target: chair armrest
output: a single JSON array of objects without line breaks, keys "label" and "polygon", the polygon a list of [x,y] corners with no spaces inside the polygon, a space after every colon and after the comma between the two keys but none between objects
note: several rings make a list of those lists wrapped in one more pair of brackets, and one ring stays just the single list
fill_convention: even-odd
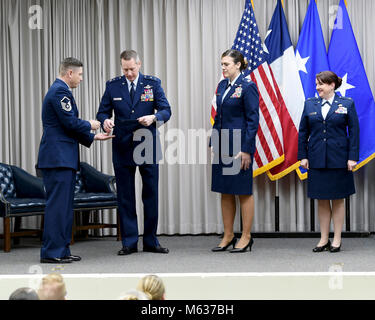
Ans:
[{"label": "chair armrest", "polygon": [[12,170],[17,196],[17,198],[40,198],[45,199],[45,192],[43,182],[43,180],[30,174],[24,170],[18,167],[14,166],[10,166]]},{"label": "chair armrest", "polygon": [[84,162],[80,162],[80,170],[85,186],[86,192],[99,193],[116,193],[115,186],[115,177],[110,175],[105,174],[95,169],[95,168]]}]

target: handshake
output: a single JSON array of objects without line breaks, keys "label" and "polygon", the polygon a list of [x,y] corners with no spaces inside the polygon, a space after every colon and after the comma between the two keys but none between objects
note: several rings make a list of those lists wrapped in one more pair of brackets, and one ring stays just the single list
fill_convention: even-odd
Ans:
[{"label": "handshake", "polygon": [[[94,140],[106,140],[111,139],[116,136],[112,135],[110,135],[110,132],[106,132],[108,133],[98,133],[94,136]],[[95,120],[89,120],[89,122],[91,126],[91,130],[93,130],[95,131],[99,129],[101,124],[99,121]]]}]

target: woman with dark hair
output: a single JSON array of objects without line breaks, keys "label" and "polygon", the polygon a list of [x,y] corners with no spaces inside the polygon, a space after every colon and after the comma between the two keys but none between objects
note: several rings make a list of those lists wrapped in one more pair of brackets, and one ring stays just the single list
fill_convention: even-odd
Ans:
[{"label": "woman with dark hair", "polygon": [[[231,253],[245,252],[248,248],[250,252],[254,240],[250,235],[254,213],[254,202],[252,194],[252,163],[255,150],[255,140],[259,123],[259,97],[256,84],[245,77],[241,72],[247,68],[247,62],[238,50],[227,50],[222,54],[221,63],[224,79],[219,83],[216,94],[217,112],[211,138],[211,145],[214,156],[212,167],[212,191],[221,193],[221,203],[224,228],[224,236],[220,244],[211,250],[215,252],[225,251],[229,246],[233,246]],[[233,227],[236,210],[235,194],[239,196],[243,226],[242,235],[238,242],[234,235]]]},{"label": "woman with dark hair", "polygon": [[[339,252],[341,247],[341,234],[343,226],[345,213],[344,199],[355,192],[354,180],[352,171],[355,167],[359,158],[359,124],[354,102],[351,98],[342,97],[335,94],[335,90],[340,87],[343,80],[331,71],[324,71],[316,75],[316,87],[319,97],[311,98],[306,100],[299,128],[298,151],[298,157],[303,168],[308,169],[308,197],[318,200],[318,211],[321,233],[320,241],[312,252],[320,252],[328,250],[332,252]],[[331,245],[329,238],[330,222],[332,217],[334,228],[334,237]]]}]

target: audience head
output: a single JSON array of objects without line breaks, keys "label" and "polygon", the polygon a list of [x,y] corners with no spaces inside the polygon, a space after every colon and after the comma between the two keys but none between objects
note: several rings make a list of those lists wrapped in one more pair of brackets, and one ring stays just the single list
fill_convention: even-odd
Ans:
[{"label": "audience head", "polygon": [[63,277],[59,274],[55,273],[51,273],[44,277],[42,280],[38,293],[40,300],[65,300],[66,298],[66,294],[67,294],[65,285]]},{"label": "audience head", "polygon": [[131,290],[127,292],[122,297],[121,295],[120,300],[149,300],[148,296],[145,293],[138,290]]},{"label": "audience head", "polygon": [[34,289],[26,287],[24,287],[16,290],[10,295],[9,300],[39,300],[38,294],[37,293]]},{"label": "audience head", "polygon": [[137,287],[137,289],[145,293],[149,299],[150,300],[165,300],[165,288],[163,282],[161,278],[155,275],[147,275],[141,279]]}]

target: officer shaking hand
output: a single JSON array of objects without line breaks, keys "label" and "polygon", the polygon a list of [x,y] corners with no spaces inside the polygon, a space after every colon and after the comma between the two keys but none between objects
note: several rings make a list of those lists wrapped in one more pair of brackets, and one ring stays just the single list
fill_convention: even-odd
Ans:
[{"label": "officer shaking hand", "polygon": [[109,133],[92,133],[100,128],[100,122],[96,120],[80,120],[78,109],[72,93],[72,88],[77,88],[82,80],[83,68],[83,63],[74,58],[66,58],[60,63],[59,76],[49,89],[43,101],[42,112],[43,133],[39,150],[37,167],[42,170],[43,178],[46,194],[46,205],[44,219],[43,244],[41,250],[41,263],[70,263],[74,261],[80,261],[81,257],[72,255],[69,247],[71,238],[73,218],[73,207],[76,172],[79,168],[79,143],[89,148],[94,140],[107,140],[115,137]]}]

